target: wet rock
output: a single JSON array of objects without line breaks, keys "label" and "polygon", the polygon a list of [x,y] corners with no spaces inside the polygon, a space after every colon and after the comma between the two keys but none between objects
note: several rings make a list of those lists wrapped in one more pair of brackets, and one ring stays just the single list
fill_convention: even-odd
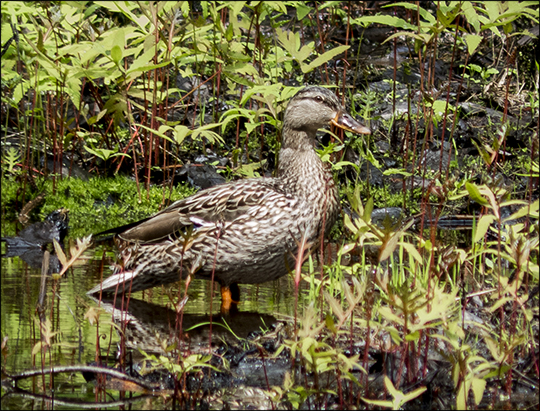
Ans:
[{"label": "wet rock", "polygon": [[188,183],[196,188],[205,189],[215,185],[221,184],[226,182],[226,180],[222,175],[218,174],[214,166],[207,164],[201,164],[197,165],[185,164],[177,175],[181,180],[190,182]]},{"label": "wet rock", "polygon": [[36,223],[29,226],[21,231],[17,237],[2,237],[0,240],[7,244],[8,249],[18,249],[39,248],[56,240],[60,243],[63,242],[68,230],[69,220],[67,209],[60,209],[54,211],[46,217],[45,221]]},{"label": "wet rock", "polygon": [[[436,171],[443,170],[447,170],[450,164],[450,162],[456,160],[452,147],[450,143],[444,142],[442,150],[443,151],[441,156],[441,149],[436,147],[425,150],[421,160],[419,166],[426,169]],[[448,152],[451,152],[449,157]]]},{"label": "wet rock", "polygon": [[62,160],[60,165],[57,161],[55,165],[55,163],[51,157],[48,157],[46,161],[42,158],[41,165],[47,172],[52,173],[54,172],[62,175],[62,177],[75,177],[87,181],[90,175],[87,171],[78,165],[74,161],[72,162],[67,156],[63,156]]}]

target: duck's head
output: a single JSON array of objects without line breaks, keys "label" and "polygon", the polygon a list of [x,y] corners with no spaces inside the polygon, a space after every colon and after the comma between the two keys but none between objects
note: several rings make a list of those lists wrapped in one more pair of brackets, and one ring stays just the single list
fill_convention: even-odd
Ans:
[{"label": "duck's head", "polygon": [[314,137],[317,130],[327,125],[332,124],[340,128],[360,134],[370,134],[370,130],[358,122],[349,114],[344,110],[335,94],[329,90],[318,86],[309,86],[300,90],[290,101],[285,112],[283,128],[285,137],[287,132],[302,131],[306,133],[310,137]]}]

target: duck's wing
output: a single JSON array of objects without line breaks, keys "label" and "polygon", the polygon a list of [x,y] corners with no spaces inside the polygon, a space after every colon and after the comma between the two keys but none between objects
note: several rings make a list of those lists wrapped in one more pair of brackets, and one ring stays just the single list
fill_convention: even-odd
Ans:
[{"label": "duck's wing", "polygon": [[121,231],[116,231],[121,239],[130,242],[142,242],[147,243],[158,242],[190,226],[197,226],[206,223],[222,222],[227,223],[252,213],[254,207],[274,201],[278,201],[286,196],[274,179],[258,178],[244,180],[212,187],[201,191],[194,195],[176,202],[167,208],[147,219],[120,228],[126,228]]}]

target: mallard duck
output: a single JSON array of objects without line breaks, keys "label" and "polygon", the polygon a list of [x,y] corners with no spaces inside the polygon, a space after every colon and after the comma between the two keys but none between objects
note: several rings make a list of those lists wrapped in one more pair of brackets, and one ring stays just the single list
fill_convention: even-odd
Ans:
[{"label": "mallard duck", "polygon": [[299,241],[316,246],[320,236],[328,234],[337,219],[340,207],[337,188],[328,165],[324,164],[314,149],[317,129],[330,124],[360,134],[370,134],[369,130],[345,112],[335,94],[323,87],[309,86],[300,90],[290,101],[285,111],[282,132],[282,143],[276,177],[250,178],[210,187],[179,201],[151,217],[118,229],[116,239],[120,252],[120,264],[116,273],[92,289],[88,293],[137,291],[187,278],[187,283],[192,276],[219,282],[222,288],[222,304],[226,305],[239,298],[237,283],[261,283],[274,280],[288,273],[294,267]]}]

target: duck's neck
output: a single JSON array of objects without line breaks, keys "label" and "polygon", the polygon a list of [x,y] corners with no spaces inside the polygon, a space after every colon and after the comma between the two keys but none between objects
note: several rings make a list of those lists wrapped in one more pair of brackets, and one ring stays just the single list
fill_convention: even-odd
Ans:
[{"label": "duck's neck", "polygon": [[282,149],[290,149],[300,151],[300,152],[309,150],[313,150],[315,138],[316,136],[317,128],[292,128],[287,122],[283,125],[282,134]]},{"label": "duck's neck", "polygon": [[316,130],[309,131],[288,129],[284,127],[283,132],[284,137],[281,150],[279,156],[279,161],[277,177],[283,180],[288,188],[297,192],[313,189],[313,184],[327,179],[329,175],[331,176],[314,149],[314,139]]}]

